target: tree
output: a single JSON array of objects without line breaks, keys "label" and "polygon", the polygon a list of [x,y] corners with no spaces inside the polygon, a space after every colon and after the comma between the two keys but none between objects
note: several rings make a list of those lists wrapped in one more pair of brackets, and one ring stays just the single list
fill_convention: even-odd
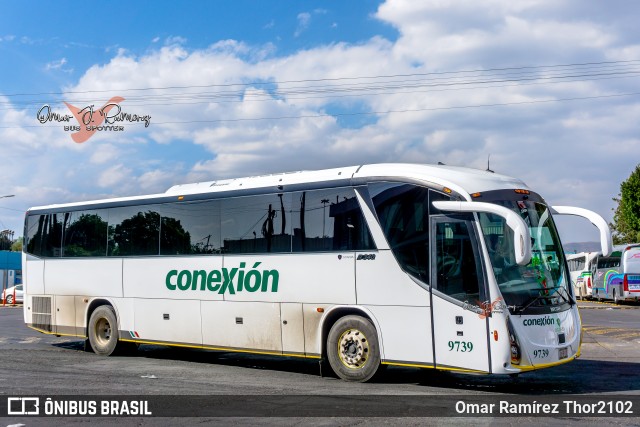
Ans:
[{"label": "tree", "polygon": [[64,251],[63,256],[79,257],[84,256],[104,256],[106,252],[106,240],[108,224],[100,215],[83,213],[74,221],[68,224],[69,218],[68,212],[65,216]]},{"label": "tree", "polygon": [[23,237],[21,237],[14,241],[11,247],[11,251],[18,252],[22,252],[23,244]]},{"label": "tree", "polygon": [[614,243],[616,244],[640,242],[640,164],[638,164],[627,180],[621,183],[619,197],[612,199],[619,204],[614,213],[613,223],[611,225],[613,232]]},{"label": "tree", "polygon": [[114,226],[109,226],[109,240],[115,243],[115,247],[110,250],[110,254],[118,256],[135,255],[155,255],[159,254],[159,246],[158,242],[160,227],[160,214],[152,211],[146,212],[138,212],[130,218],[124,220],[120,223]]}]

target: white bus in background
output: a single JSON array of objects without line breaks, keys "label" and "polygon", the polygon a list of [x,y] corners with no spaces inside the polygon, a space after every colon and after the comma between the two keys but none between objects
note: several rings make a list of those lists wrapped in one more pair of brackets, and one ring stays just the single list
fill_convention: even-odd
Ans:
[{"label": "white bus in background", "polygon": [[580,252],[582,253],[571,254],[567,254],[567,264],[569,269],[571,280],[576,298],[581,299],[592,298],[593,278],[593,273],[596,269],[597,260],[600,252]]},{"label": "white bus in background", "polygon": [[630,245],[621,245],[615,246],[612,252],[609,256],[599,256],[594,271],[594,285],[592,291],[593,297],[599,300],[605,299],[609,299],[617,303],[627,300],[637,301],[640,297],[640,244],[634,244]]},{"label": "white bus in background", "polygon": [[493,374],[515,374],[562,364],[580,356],[581,324],[562,247],[552,215],[568,214],[586,217],[599,228],[604,254],[611,252],[611,240],[607,224],[598,214],[578,208],[552,207],[519,179],[472,169],[414,164],[377,164],[207,182],[175,186],[162,194],[37,207],[27,211],[23,261],[25,289],[24,319],[27,325],[44,333],[82,337],[98,355],[110,355],[119,348],[133,344],[161,344],[224,351],[326,359],[339,378],[366,382],[382,364]]}]

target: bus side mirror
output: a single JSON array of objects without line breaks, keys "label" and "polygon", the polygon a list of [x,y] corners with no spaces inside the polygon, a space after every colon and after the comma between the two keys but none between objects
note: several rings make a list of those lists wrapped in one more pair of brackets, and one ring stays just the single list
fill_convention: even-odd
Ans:
[{"label": "bus side mirror", "polygon": [[515,259],[517,264],[523,266],[529,264],[531,257],[531,237],[529,228],[520,216],[513,211],[502,206],[483,202],[440,201],[435,201],[431,204],[436,208],[443,211],[458,212],[480,212],[494,214],[504,218],[508,227],[512,229],[514,233],[514,237],[513,246],[515,250]]},{"label": "bus side mirror", "polygon": [[600,215],[592,211],[586,209],[567,206],[554,206],[550,208],[553,214],[562,215],[570,215],[579,216],[587,219],[600,230],[600,234],[601,248],[603,256],[609,256],[613,249],[611,232],[607,223]]}]

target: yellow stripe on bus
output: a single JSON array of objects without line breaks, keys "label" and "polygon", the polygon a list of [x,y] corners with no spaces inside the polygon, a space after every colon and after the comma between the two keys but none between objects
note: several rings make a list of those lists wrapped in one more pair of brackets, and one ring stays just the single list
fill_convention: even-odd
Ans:
[{"label": "yellow stripe on bus", "polygon": [[453,371],[474,373],[487,374],[489,372],[461,368],[440,366],[436,366],[424,364],[409,363],[395,362],[384,361],[380,363],[384,365],[407,367],[411,367],[420,368],[433,369]]},{"label": "yellow stripe on bus", "polygon": [[574,356],[569,358],[565,359],[559,361],[546,364],[541,364],[533,366],[513,366],[525,371],[529,371],[538,369],[542,369],[551,367],[556,366],[573,361],[577,356],[575,354]]},{"label": "yellow stripe on bus", "polygon": [[73,337],[87,338],[86,337],[85,335],[68,334],[47,331],[27,325],[27,327],[38,332],[50,335]]},{"label": "yellow stripe on bus", "polygon": [[263,351],[253,350],[238,349],[223,347],[219,347],[199,345],[177,344],[178,343],[161,342],[142,340],[136,340],[123,338],[119,341],[138,343],[140,344],[157,345],[191,348],[209,350],[231,352],[265,355],[270,355],[288,357],[298,357],[305,358],[320,359],[320,356],[288,353],[283,353]]}]

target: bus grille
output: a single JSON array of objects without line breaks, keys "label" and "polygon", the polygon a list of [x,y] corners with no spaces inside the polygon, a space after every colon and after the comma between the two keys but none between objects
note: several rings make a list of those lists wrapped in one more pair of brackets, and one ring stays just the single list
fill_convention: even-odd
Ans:
[{"label": "bus grille", "polygon": [[33,327],[40,329],[44,331],[52,332],[51,297],[45,297],[33,296],[32,301],[33,310],[32,317]]}]

